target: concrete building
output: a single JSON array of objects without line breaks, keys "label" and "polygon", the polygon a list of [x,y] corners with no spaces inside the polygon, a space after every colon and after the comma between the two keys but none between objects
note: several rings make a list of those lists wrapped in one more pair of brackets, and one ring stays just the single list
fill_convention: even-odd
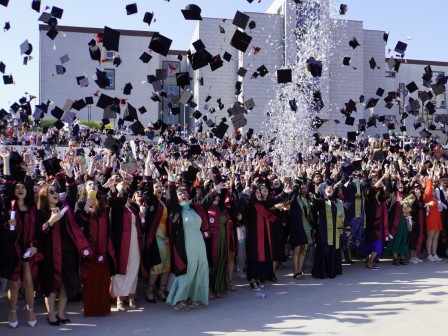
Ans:
[{"label": "concrete building", "polygon": [[[168,97],[179,95],[179,88],[176,84],[176,73],[186,71],[185,51],[171,50],[166,58],[147,49],[154,32],[120,30],[119,51],[108,51],[101,46],[101,63],[91,60],[88,44],[90,40],[96,39],[97,34],[103,33],[103,28],[91,28],[58,26],[59,34],[54,41],[46,36],[49,26],[40,24],[40,39],[39,43],[40,63],[39,75],[40,87],[39,97],[41,102],[50,100],[54,102],[49,111],[56,106],[69,110],[71,101],[93,97],[93,104],[84,108],[77,113],[77,117],[81,120],[102,120],[104,110],[96,106],[100,93],[120,99],[121,114],[116,118],[122,117],[128,103],[137,109],[143,106],[148,111],[143,114],[137,111],[139,119],[145,127],[150,122],[155,122],[161,115],[166,123],[171,124],[183,123],[184,113],[172,115],[168,106],[168,99],[160,96],[161,102],[155,102],[150,98],[155,89],[148,82],[147,75],[155,75],[157,69],[167,69],[167,77],[162,83]],[[106,72],[111,84],[106,89],[100,89],[95,82],[96,69]],[[139,58],[145,51],[153,57],[148,63],[143,63]],[[127,83],[131,83],[133,88],[130,95],[124,95],[123,90]],[[85,77],[88,81],[88,86],[78,85],[78,77]],[[65,69],[64,74],[57,74],[56,65],[62,65]],[[118,66],[114,65],[113,61],[118,55],[123,62]],[[67,55],[70,59],[62,64],[61,57]],[[53,118],[49,113],[47,118]]]}]

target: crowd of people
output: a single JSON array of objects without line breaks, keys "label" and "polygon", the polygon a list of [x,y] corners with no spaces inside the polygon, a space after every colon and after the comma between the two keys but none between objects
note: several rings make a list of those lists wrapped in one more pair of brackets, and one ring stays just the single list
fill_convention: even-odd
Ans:
[{"label": "crowd of people", "polygon": [[48,323],[55,326],[71,322],[65,312],[66,304],[81,291],[85,317],[108,315],[111,311],[111,299],[119,312],[136,308],[137,280],[145,278],[146,288],[143,297],[150,303],[165,302],[178,311],[205,308],[211,299],[220,298],[233,289],[234,269],[246,278],[252,290],[258,291],[268,282],[277,282],[276,272],[278,265],[292,257],[293,279],[304,280],[308,275],[305,265],[306,255],[310,256],[309,274],[317,279],[334,278],[342,273],[342,262],[352,263],[352,252],[364,259],[366,270],[377,271],[380,258],[391,257],[393,265],[401,266],[423,262],[437,262],[447,257],[448,189],[448,162],[441,144],[427,139],[412,145],[369,137],[360,137],[354,141],[331,136],[316,140],[306,153],[300,153],[288,176],[279,176],[270,157],[269,142],[261,136],[240,132],[211,141],[196,133],[187,138],[174,131],[151,140],[133,140],[132,144],[109,131],[103,143],[91,146],[90,151],[78,150],[75,138],[64,154],[38,143],[17,152],[12,145],[0,148],[2,172],[1,184],[0,277],[9,280],[9,324],[13,329],[19,325],[17,311],[20,288],[23,288],[29,327],[37,324],[34,305],[36,295],[44,295]]}]

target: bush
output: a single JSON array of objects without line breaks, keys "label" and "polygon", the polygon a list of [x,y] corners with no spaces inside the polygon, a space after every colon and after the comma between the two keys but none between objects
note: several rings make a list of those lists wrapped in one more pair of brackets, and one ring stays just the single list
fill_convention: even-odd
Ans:
[{"label": "bush", "polygon": [[[101,121],[80,121],[79,124],[87,127],[99,130],[101,127]],[[56,121],[56,119],[44,119],[40,121],[40,130],[44,127],[53,127],[53,126]],[[106,130],[107,128],[113,128],[113,125],[114,124],[110,123],[105,125]]]}]

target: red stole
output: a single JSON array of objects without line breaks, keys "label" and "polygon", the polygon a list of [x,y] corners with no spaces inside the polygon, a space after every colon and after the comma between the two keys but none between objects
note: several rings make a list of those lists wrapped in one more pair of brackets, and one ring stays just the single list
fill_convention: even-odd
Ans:
[{"label": "red stole", "polygon": [[196,211],[201,218],[202,222],[201,227],[201,231],[203,235],[204,238],[209,238],[209,224],[207,218],[207,216],[204,210],[200,204],[198,204],[194,203],[196,204],[190,204],[190,207]]},{"label": "red stole", "polygon": [[125,275],[126,273],[130,247],[131,243],[132,223],[132,215],[136,216],[135,217],[135,223],[137,231],[138,240],[140,252],[141,252],[141,242],[140,219],[138,214],[138,210],[131,206],[127,207],[125,206],[123,210],[123,215],[122,238],[120,248],[120,253],[119,260],[117,260],[118,267],[117,274]]},{"label": "red stole", "polygon": [[[383,223],[382,224],[384,231],[384,236],[387,242],[389,239],[388,218],[388,211],[385,202],[378,203],[376,200],[376,220],[378,220]],[[380,240],[383,240],[383,234],[381,231],[381,225],[375,225],[375,233],[376,237]]]},{"label": "red stole", "polygon": [[212,204],[208,210],[209,228],[210,232],[211,244],[211,257],[212,265],[216,265],[217,259],[218,250],[219,230],[221,213],[219,209],[216,205]]},{"label": "red stole", "polygon": [[266,228],[269,248],[270,250],[270,254],[272,257],[272,252],[270,230],[270,224],[269,219],[270,215],[269,211],[265,209],[263,205],[255,201],[254,205],[256,212],[257,216],[256,220],[257,232],[257,252],[258,260],[256,261],[262,262],[266,261],[265,248],[264,249],[265,243],[264,245],[265,239],[265,226]]},{"label": "red stole", "polygon": [[[62,218],[61,221],[65,221],[66,229],[68,234],[77,248],[81,257],[85,258],[92,255],[90,244],[77,224],[70,209],[69,208]],[[60,220],[53,225],[52,239],[53,255],[54,283],[54,292],[58,293],[61,287],[62,275],[62,243],[60,234]],[[86,274],[83,272],[82,277],[85,279]],[[63,206],[68,206],[67,203],[62,203]]]},{"label": "red stole", "polygon": [[393,236],[394,236],[397,230],[399,222],[399,220],[402,214],[402,207],[400,201],[405,198],[403,194],[398,192],[397,192],[396,196],[395,207],[395,213],[393,214],[392,225],[390,234]]},{"label": "red stole", "polygon": [[149,248],[155,236],[162,217],[164,208],[165,207],[163,203],[159,200],[157,200],[156,206],[157,208],[155,216],[153,220],[150,224],[149,230],[146,235],[145,244],[146,249],[150,249]]},{"label": "red stole", "polygon": [[[14,245],[16,253],[18,258],[18,262],[11,276],[11,280],[16,281],[21,278],[21,265],[22,255],[20,239],[22,237],[25,249],[28,249],[34,242],[35,231],[36,213],[36,209],[34,206],[29,208],[25,213],[24,218],[24,223],[22,223],[22,218],[20,214],[20,210],[15,200],[11,201],[11,210],[16,212],[16,225],[17,237]],[[41,252],[37,252],[34,256],[28,259],[32,273],[33,278],[36,279],[37,275],[37,270],[36,263],[42,260],[43,256]]]}]

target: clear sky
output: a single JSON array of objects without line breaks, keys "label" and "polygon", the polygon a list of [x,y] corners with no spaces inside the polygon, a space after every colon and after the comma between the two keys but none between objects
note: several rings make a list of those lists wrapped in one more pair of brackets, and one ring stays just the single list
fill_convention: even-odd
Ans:
[{"label": "clear sky", "polygon": [[[337,3],[345,3],[349,8],[345,18],[364,21],[364,29],[383,30],[390,33],[388,48],[393,48],[398,40],[408,43],[406,58],[441,61],[448,61],[448,40],[445,17],[448,12],[448,0],[333,0]],[[42,0],[41,13],[47,7],[57,6],[65,10],[58,25],[69,26],[94,27],[100,28],[107,26],[116,29],[144,30],[157,31],[173,40],[172,49],[187,49],[196,21],[185,21],[180,10],[193,0],[60,0],[49,1]],[[6,74],[13,74],[16,85],[4,85],[0,79],[0,106],[6,109],[26,92],[38,96],[38,20],[39,14],[31,9],[31,0],[10,0],[8,7],[0,6],[0,61],[6,64]],[[252,12],[265,12],[272,0],[255,0],[250,4],[245,0],[196,0],[196,4],[200,6],[204,17],[215,17],[232,19],[236,10]],[[32,60],[25,66],[18,46],[27,39],[33,45]],[[125,7],[128,3],[138,3],[138,13],[127,17]],[[145,11],[154,12],[155,21],[149,26],[142,21]],[[11,27],[10,31],[2,31],[6,21],[10,22]],[[55,38],[56,48],[58,39],[63,38],[62,33]]]}]

